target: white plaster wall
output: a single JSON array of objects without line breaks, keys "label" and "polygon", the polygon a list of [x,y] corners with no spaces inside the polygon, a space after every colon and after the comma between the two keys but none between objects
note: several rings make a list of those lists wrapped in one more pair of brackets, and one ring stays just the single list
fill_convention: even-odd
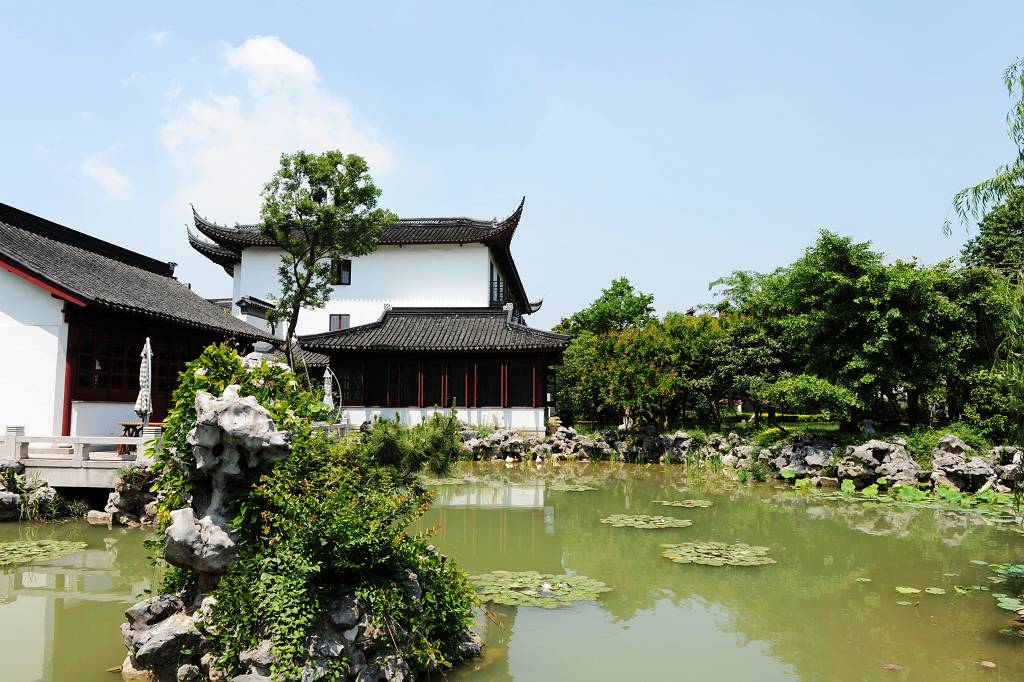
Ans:
[{"label": "white plaster wall", "polygon": [[118,423],[124,421],[139,421],[139,417],[134,411],[134,403],[128,403],[97,401],[72,401],[70,434],[85,436],[122,436],[123,429]]},{"label": "white plaster wall", "polygon": [[[544,408],[460,408],[455,411],[460,420],[471,425],[480,425],[539,433],[544,433],[546,426]],[[375,407],[346,407],[347,422],[352,429],[356,429],[365,421],[373,421],[378,418],[394,419],[397,413],[403,425],[411,426],[421,423],[437,412],[447,415],[450,409],[406,407],[399,408]]]},{"label": "white plaster wall", "polygon": [[0,269],[0,427],[25,426],[27,435],[59,435],[61,427],[67,338],[67,326],[63,319],[63,303],[41,288],[5,270]]},{"label": "white plaster wall", "polygon": [[[436,245],[382,246],[372,254],[352,259],[352,285],[334,287],[334,297],[324,309],[302,311],[297,329],[297,334],[309,334],[329,331],[329,315],[334,314],[350,314],[352,326],[370,323],[378,319],[385,305],[419,307],[481,307],[489,304],[489,249],[481,243],[464,245]],[[235,299],[248,295],[268,300],[278,290],[277,269],[280,262],[280,252],[274,248],[260,247],[244,249],[241,266],[236,266],[234,282],[236,286]]]}]

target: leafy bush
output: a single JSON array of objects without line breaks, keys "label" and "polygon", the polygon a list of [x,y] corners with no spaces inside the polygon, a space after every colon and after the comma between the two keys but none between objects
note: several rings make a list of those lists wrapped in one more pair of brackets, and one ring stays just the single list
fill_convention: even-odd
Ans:
[{"label": "leafy bush", "polygon": [[930,427],[920,427],[900,435],[907,441],[908,450],[917,462],[925,469],[930,469],[932,452],[942,437],[951,434],[957,436],[966,443],[981,453],[990,448],[991,443],[983,432],[964,422],[957,422],[948,426],[936,428]]},{"label": "leafy bush", "polygon": [[1011,442],[1018,432],[1024,408],[1020,401],[1009,388],[1009,383],[1002,371],[982,369],[970,377],[970,399],[963,412],[963,421],[965,425],[983,435],[992,442],[1004,443]]},{"label": "leafy bush", "polygon": [[[193,459],[186,437],[195,422],[195,395],[200,389],[219,395],[228,384],[239,384],[241,396],[252,395],[268,410],[279,428],[288,429],[292,452],[254,484],[230,522],[241,560],[226,572],[212,595],[217,599],[212,615],[214,655],[231,676],[244,671],[238,660],[239,653],[270,637],[275,658],[275,678],[298,678],[308,638],[331,600],[352,594],[369,604],[383,631],[405,633],[394,639],[398,655],[424,667],[453,660],[471,618],[474,591],[455,565],[429,550],[424,537],[407,535],[406,528],[430,506],[430,494],[416,483],[415,473],[425,467],[442,476],[458,455],[458,419],[439,415],[410,430],[383,419],[370,432],[335,441],[312,429],[312,421],[322,417],[325,409],[313,394],[302,390],[294,374],[284,366],[267,364],[246,370],[236,352],[226,346],[211,346],[183,372],[167,422],[163,451],[157,454],[158,478],[153,489],[163,494],[158,520],[165,528],[172,510],[185,505]],[[172,570],[163,588],[169,592],[191,584],[191,573]],[[423,591],[418,599],[405,585],[414,573]],[[340,661],[330,675],[338,678],[346,665]]]}]

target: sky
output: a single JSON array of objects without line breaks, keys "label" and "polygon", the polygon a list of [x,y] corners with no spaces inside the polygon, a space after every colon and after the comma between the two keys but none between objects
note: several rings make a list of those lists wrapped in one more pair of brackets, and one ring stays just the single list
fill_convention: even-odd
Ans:
[{"label": "sky", "polygon": [[768,271],[796,260],[822,227],[868,242],[891,257],[935,262],[958,254],[969,228],[942,235],[955,190],[984,178],[1015,155],[1004,124],[1009,101],[1000,76],[1011,62],[1024,56],[1024,10],[1017,2],[669,2],[580,2],[28,3],[0,0],[0,74],[3,82],[0,133],[0,201],[163,260],[178,262],[177,276],[208,298],[231,294],[225,272],[188,248],[190,205],[218,223],[255,222],[260,191],[283,151],[339,149],[367,157],[384,206],[403,217],[456,216],[503,219],[526,196],[525,213],[512,247],[528,296],[546,303],[528,322],[545,328],[592,301],[617,276],[654,295],[659,313],[711,301],[707,283],[734,270]]}]

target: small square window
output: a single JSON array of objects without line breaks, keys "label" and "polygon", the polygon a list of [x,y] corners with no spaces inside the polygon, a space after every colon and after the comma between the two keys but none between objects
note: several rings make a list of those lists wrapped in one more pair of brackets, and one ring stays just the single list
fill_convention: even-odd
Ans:
[{"label": "small square window", "polygon": [[331,263],[331,285],[351,285],[351,259],[332,258]]},{"label": "small square window", "polygon": [[329,317],[329,331],[334,331],[348,329],[350,326],[350,314],[331,314]]}]

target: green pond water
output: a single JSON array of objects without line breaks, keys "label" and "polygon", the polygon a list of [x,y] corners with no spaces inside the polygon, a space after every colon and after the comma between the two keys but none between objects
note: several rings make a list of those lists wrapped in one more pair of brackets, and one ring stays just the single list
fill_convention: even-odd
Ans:
[{"label": "green pond water", "polygon": [[[1003,634],[1010,613],[997,608],[991,593],[1010,589],[987,580],[994,573],[971,560],[1019,563],[1024,555],[1024,537],[976,514],[821,500],[770,484],[739,485],[714,477],[689,476],[682,467],[649,467],[596,463],[556,467],[492,464],[463,465],[453,474],[467,483],[436,486],[435,505],[419,526],[435,528],[434,544],[472,574],[502,569],[586,575],[612,587],[597,600],[559,609],[493,606],[478,615],[478,627],[487,642],[486,656],[448,676],[461,682],[581,680],[1024,680],[1024,640]],[[118,629],[124,608],[156,582],[142,543],[148,533],[67,522],[55,524],[1,524],[0,542],[19,539],[65,539],[87,542],[85,552],[0,570],[0,681],[117,682],[118,674],[106,672],[125,656]],[[711,540],[769,546],[777,564],[758,567],[717,567],[675,564],[662,557],[660,544]],[[603,525],[599,519],[619,513],[660,515],[692,520],[690,527],[644,530]],[[653,501],[695,498],[712,501],[710,508],[666,507]],[[987,585],[991,591],[955,595],[953,585]],[[554,490],[563,482],[597,487],[582,493]],[[898,594],[897,586],[919,587],[921,594]],[[926,587],[944,588],[945,596],[923,593]],[[995,670],[978,665],[982,660],[996,663]]]}]

